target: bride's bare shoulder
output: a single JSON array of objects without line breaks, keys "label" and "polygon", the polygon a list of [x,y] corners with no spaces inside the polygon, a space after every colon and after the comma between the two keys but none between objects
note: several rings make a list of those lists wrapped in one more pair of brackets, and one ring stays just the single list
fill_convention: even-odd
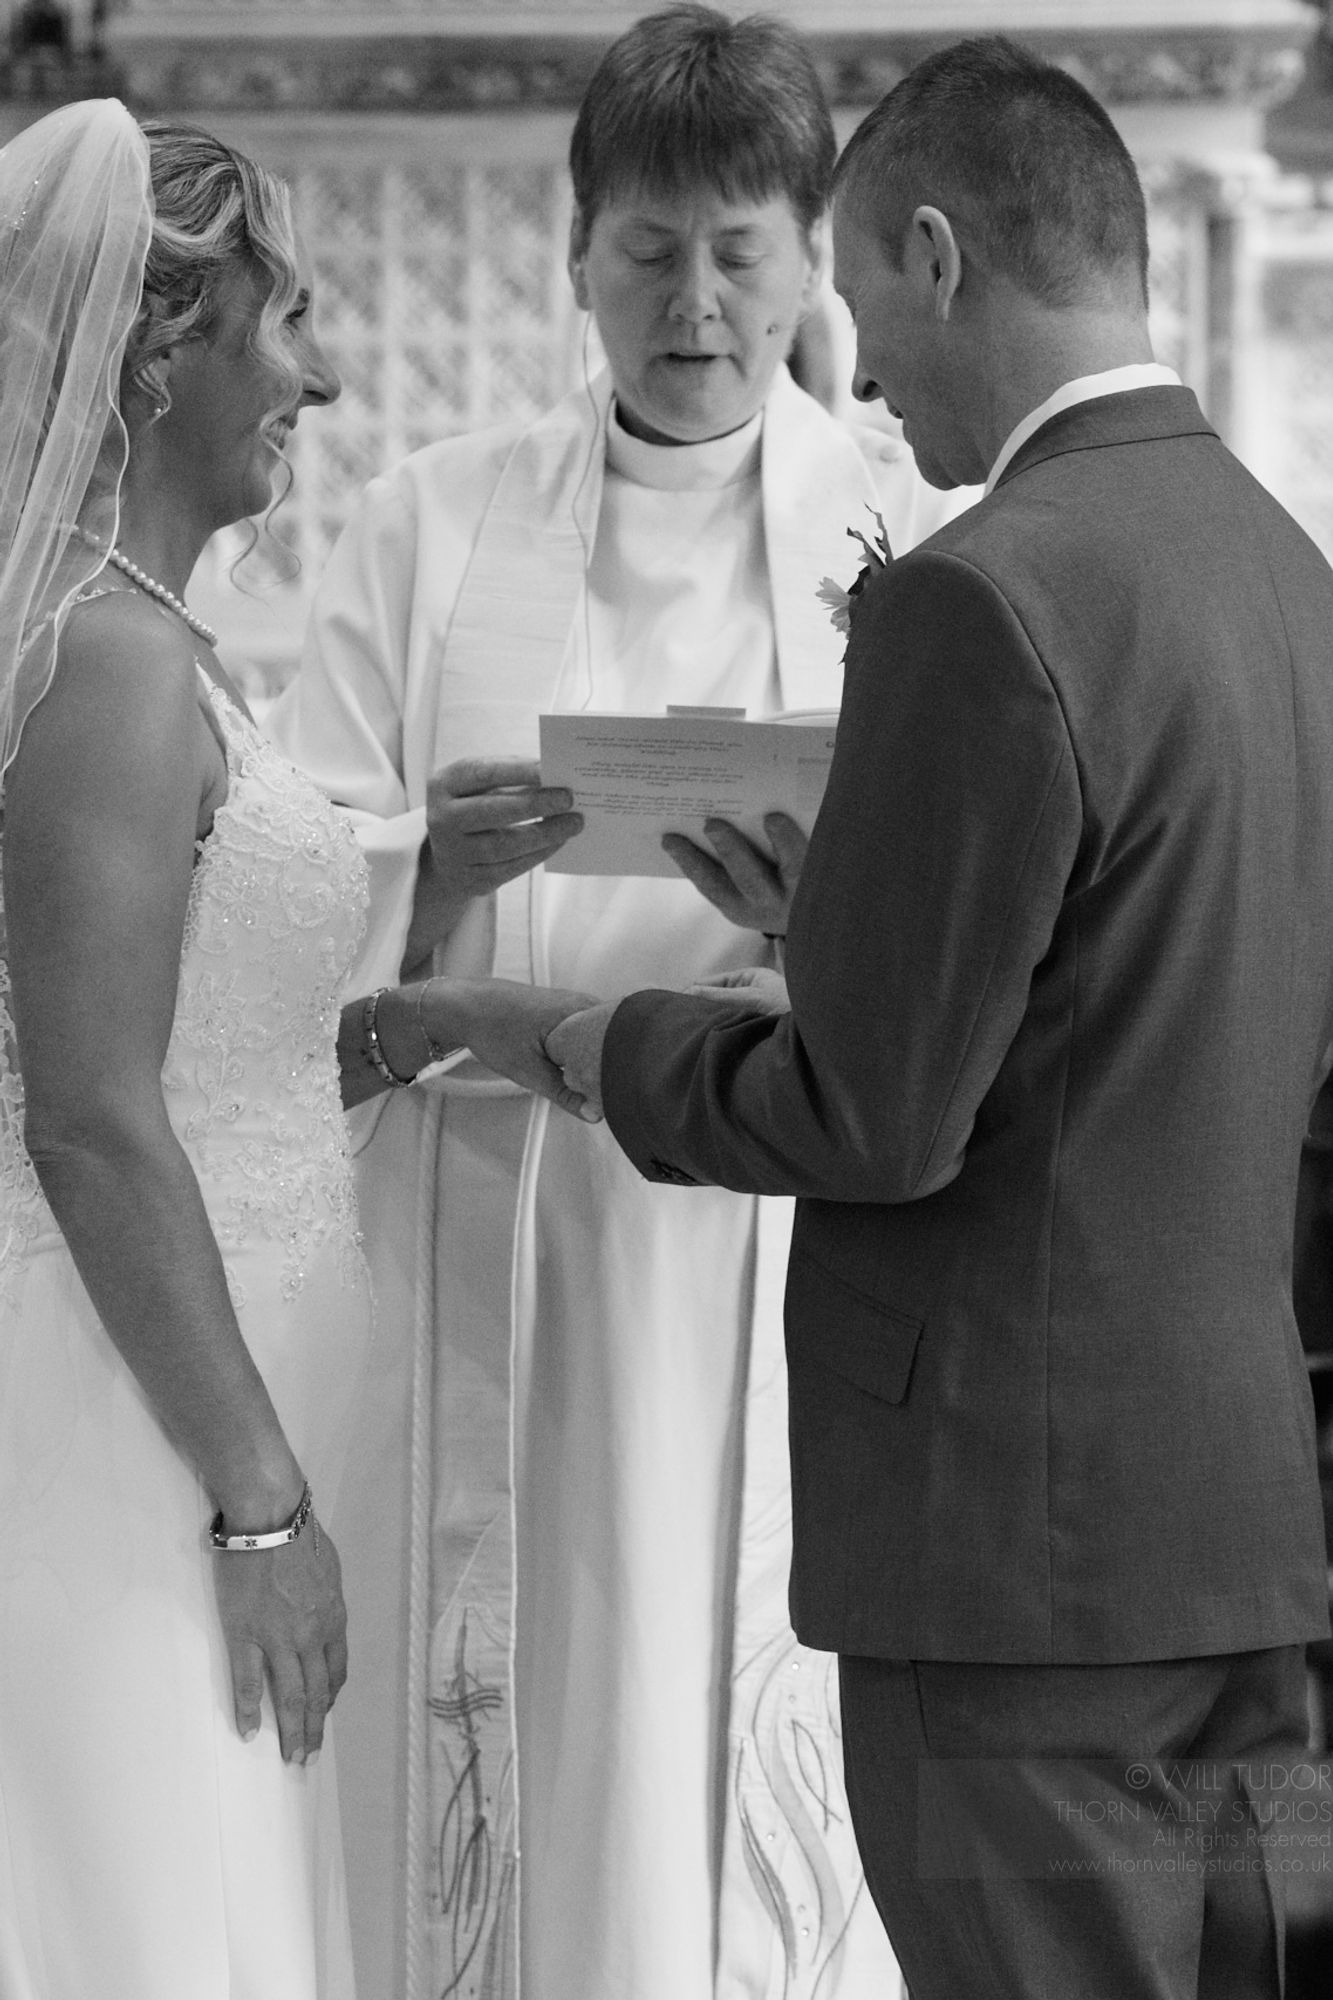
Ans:
[{"label": "bride's bare shoulder", "polygon": [[57,685],[62,681],[84,688],[91,683],[109,695],[114,690],[124,698],[162,702],[174,693],[194,699],[197,679],[196,660],[198,645],[187,627],[138,591],[96,587],[72,601],[64,616],[57,651]]},{"label": "bride's bare shoulder", "polygon": [[199,644],[182,621],[137,589],[94,585],[77,595],[66,608],[61,627],[60,649],[86,649],[128,645],[154,661],[192,663]]},{"label": "bride's bare shoulder", "polygon": [[69,606],[62,620],[51,683],[25,726],[24,737],[29,760],[38,753],[47,761],[82,757],[84,745],[105,762],[115,762],[128,775],[161,759],[192,769],[198,718],[197,645],[187,627],[139,593],[108,588],[102,595],[89,593]]}]

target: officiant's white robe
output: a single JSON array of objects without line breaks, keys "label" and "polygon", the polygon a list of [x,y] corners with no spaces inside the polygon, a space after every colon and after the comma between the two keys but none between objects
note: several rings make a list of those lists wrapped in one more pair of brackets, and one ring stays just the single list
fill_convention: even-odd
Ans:
[{"label": "officiant's white robe", "polygon": [[[471,1065],[356,1114],[363,1221],[380,1326],[359,1455],[333,1526],[345,1564],[353,1667],[336,1718],[360,1977],[368,2000],[449,1995],[535,2000],[884,2000],[898,1991],[892,1958],[862,1882],[843,1795],[833,1662],[798,1646],[785,1618],[789,1532],[781,1314],[787,1207],[716,1189],[669,1189],[642,1182],[606,1132],[555,1114]],[[620,507],[643,544],[677,495],[637,496],[605,475],[610,386],[604,377],[535,424],[441,442],[372,483],[321,584],[303,671],[272,719],[280,743],[355,815],[373,871],[372,929],[356,988],[396,979],[410,915],[428,775],[460,757],[536,756],[542,710],[723,702],[759,712],[837,706],[842,644],[814,590],[825,573],[850,581],[860,558],[846,531],[881,511],[896,550],[931,532],[958,504],[925,488],[900,442],[836,424],[782,372],[756,431],[757,473],[715,474],[735,497],[735,595],[712,640],[686,620],[660,685],[616,652],[614,616],[586,587]],[[583,986],[608,997],[763,960],[764,940],[730,926],[683,881],[590,880],[536,872],[470,909],[435,969]],[[680,494],[710,522],[697,567],[721,587],[732,503]],[[670,585],[670,534],[661,550],[631,550],[636,593]]]}]

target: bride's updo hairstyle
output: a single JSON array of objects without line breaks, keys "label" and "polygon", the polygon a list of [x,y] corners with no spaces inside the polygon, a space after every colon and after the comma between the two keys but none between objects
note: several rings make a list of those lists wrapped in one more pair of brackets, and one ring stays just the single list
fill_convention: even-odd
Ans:
[{"label": "bride's updo hairstyle", "polygon": [[281,181],[221,141],[186,125],[138,122],[116,99],[89,99],[59,107],[22,131],[0,150],[0,779],[16,749],[24,723],[51,683],[64,616],[75,597],[100,570],[117,535],[127,449],[170,404],[165,370],[155,365],[174,342],[208,336],[221,305],[223,283],[235,273],[256,275],[259,307],[250,342],[273,384],[274,416],[297,405],[303,385],[283,327],[301,292],[289,193]]},{"label": "bride's updo hairstyle", "polygon": [[728,201],[763,201],[785,196],[802,228],[810,232],[824,215],[837,148],[831,118],[816,71],[798,35],[778,21],[757,14],[737,21],[701,4],[672,7],[642,19],[610,45],[590,80],[577,116],[569,150],[579,235],[586,236],[603,202],[624,195],[678,196],[706,187]]},{"label": "bride's updo hairstyle", "polygon": [[275,396],[275,412],[298,398],[301,376],[280,333],[296,302],[300,290],[289,188],[282,180],[211,134],[185,124],[146,120],[141,127],[148,144],[154,216],[144,272],[142,303],[128,339],[122,381],[143,393],[159,415],[168,396],[151,375],[153,361],[178,341],[207,335],[216,316],[218,283],[240,265],[262,273],[267,282],[252,342],[255,353],[291,391]]}]

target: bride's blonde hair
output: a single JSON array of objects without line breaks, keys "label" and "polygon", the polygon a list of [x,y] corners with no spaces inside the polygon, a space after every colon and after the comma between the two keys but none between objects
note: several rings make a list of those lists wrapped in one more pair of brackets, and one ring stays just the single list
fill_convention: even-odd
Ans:
[{"label": "bride's blonde hair", "polygon": [[91,99],[63,106],[26,128],[0,150],[0,779],[15,753],[25,721],[51,684],[62,623],[72,601],[102,569],[119,532],[121,486],[133,437],[165,402],[167,372],[153,365],[175,341],[208,337],[235,273],[259,277],[250,347],[272,381],[273,417],[291,411],[302,394],[301,372],[285,325],[301,294],[289,192],[279,179],[223,142],[190,126],[153,122],[142,128],[118,99]]},{"label": "bride's blonde hair", "polygon": [[[259,315],[250,335],[251,352],[267,367],[277,386],[270,418],[292,408],[301,392],[303,379],[281,331],[301,292],[290,190],[281,178],[208,132],[188,124],[148,120],[141,127],[148,146],[154,216],[144,271],[142,302],[129,336],[122,373],[122,414],[127,386],[149,398],[150,422],[170,407],[169,389],[152,378],[153,362],[177,341],[207,335],[217,314],[219,282],[238,269],[258,272],[266,279]],[[290,489],[292,474],[286,459],[279,459],[280,475],[264,518],[231,566],[233,575],[262,540],[276,575],[299,569],[299,561],[272,535],[272,516]]]},{"label": "bride's blonde hair", "polygon": [[301,376],[280,334],[285,319],[295,305],[300,289],[290,191],[280,178],[211,134],[185,124],[146,120],[141,127],[148,143],[154,215],[143,280],[143,300],[127,343],[123,378],[159,401],[161,396],[149,373],[154,359],[180,340],[207,334],[216,315],[218,283],[239,266],[263,272],[268,282],[251,345],[257,355],[291,391],[275,405],[275,413],[300,394]]}]

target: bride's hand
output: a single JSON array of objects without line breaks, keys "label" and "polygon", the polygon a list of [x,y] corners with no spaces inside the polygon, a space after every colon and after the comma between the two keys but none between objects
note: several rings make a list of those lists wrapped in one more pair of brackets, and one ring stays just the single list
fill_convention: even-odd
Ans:
[{"label": "bride's hand", "polygon": [[327,1715],[347,1677],[346,1617],[338,1555],[331,1539],[312,1517],[295,1541],[273,1550],[216,1552],[213,1557],[215,1591],[231,1669],[236,1727],[247,1742],[259,1728],[265,1678],[270,1688],[283,1760],[305,1763],[320,1749]]},{"label": "bride's hand", "polygon": [[500,979],[463,980],[437,976],[422,993],[420,1018],[439,1047],[465,1046],[479,1062],[590,1123],[599,1120],[600,1111],[566,1083],[560,1070],[545,1053],[544,1039],[562,1020],[595,1004],[593,996],[561,989],[542,988]]}]

